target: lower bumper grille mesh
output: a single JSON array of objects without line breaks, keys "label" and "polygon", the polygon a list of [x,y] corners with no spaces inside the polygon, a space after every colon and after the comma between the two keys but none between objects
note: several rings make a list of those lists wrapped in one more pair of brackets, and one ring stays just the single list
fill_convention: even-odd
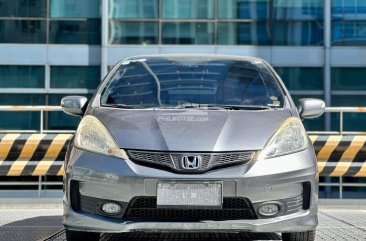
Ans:
[{"label": "lower bumper grille mesh", "polygon": [[223,205],[222,209],[179,209],[157,208],[156,201],[156,197],[137,197],[131,200],[123,217],[125,219],[136,219],[169,221],[186,221],[209,220],[213,220],[217,221],[224,220],[257,219],[256,215],[249,200],[245,198],[223,198]]},{"label": "lower bumper grille mesh", "polygon": [[285,199],[286,207],[286,215],[298,212],[302,210],[303,210],[303,196],[302,195],[293,198]]}]

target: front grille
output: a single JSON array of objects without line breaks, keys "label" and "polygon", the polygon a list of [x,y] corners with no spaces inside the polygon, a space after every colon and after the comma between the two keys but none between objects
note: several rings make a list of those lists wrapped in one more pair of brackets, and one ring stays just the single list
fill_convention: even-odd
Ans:
[{"label": "front grille", "polygon": [[[150,164],[162,167],[167,167],[175,171],[182,172],[204,172],[214,168],[226,166],[231,165],[243,164],[247,163],[252,160],[255,153],[254,151],[241,152],[223,153],[188,153],[166,152],[157,152],[143,151],[129,150],[127,152],[131,160],[137,162],[141,164]],[[181,166],[181,162],[182,156],[186,155],[193,156],[197,155],[202,157],[202,162],[198,169],[191,170],[186,170]]]},{"label": "front grille", "polygon": [[125,219],[141,219],[151,221],[151,220],[160,221],[188,221],[211,220],[219,221],[226,220],[234,220],[257,219],[256,215],[249,200],[245,198],[227,197],[223,198],[223,204],[222,209],[180,209],[158,208],[157,207],[156,197],[136,197],[130,201],[127,209],[123,217]]},{"label": "front grille", "polygon": [[132,151],[128,151],[128,153],[132,160],[140,161],[142,162],[146,162],[154,164],[158,164],[174,168],[174,165],[172,161],[171,162],[171,157],[169,153],[158,153],[150,152]]}]

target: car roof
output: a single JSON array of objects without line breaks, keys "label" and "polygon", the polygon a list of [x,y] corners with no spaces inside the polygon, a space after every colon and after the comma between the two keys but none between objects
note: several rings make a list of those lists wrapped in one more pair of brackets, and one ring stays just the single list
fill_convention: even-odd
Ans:
[{"label": "car roof", "polygon": [[124,59],[122,61],[130,60],[147,59],[183,59],[192,58],[192,60],[196,59],[215,60],[231,60],[252,61],[257,61],[264,62],[261,58],[249,56],[231,55],[211,54],[153,54],[149,55],[141,55],[131,56]]}]

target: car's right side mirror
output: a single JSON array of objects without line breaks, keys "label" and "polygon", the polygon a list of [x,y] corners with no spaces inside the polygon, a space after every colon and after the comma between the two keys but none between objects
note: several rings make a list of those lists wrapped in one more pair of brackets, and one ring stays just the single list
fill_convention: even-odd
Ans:
[{"label": "car's right side mirror", "polygon": [[324,113],[325,109],[325,103],[323,100],[310,98],[304,98],[299,100],[298,111],[301,118],[306,119],[316,118],[321,116]]}]

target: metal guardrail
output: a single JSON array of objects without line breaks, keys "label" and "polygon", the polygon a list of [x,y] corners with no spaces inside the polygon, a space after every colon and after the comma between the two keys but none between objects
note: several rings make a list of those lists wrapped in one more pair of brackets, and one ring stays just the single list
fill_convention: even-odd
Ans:
[{"label": "metal guardrail", "polygon": [[[45,130],[44,125],[44,113],[50,111],[62,111],[62,108],[59,106],[0,106],[0,111],[18,112],[27,111],[27,112],[32,111],[32,112],[36,111],[40,112],[40,126],[39,130],[0,130],[0,133],[66,133],[74,133],[74,130]],[[343,120],[344,122],[343,113],[366,113],[366,107],[326,107],[325,112],[330,113],[339,113],[340,115],[339,131],[311,131],[307,133],[314,135],[348,135],[352,134],[357,135],[366,135],[366,132],[356,132],[344,131]],[[24,185],[26,186],[31,185],[38,186],[38,195],[41,196],[42,186],[51,185],[62,185],[62,182],[47,182],[43,181],[42,176],[38,176],[38,182],[0,182],[0,186],[9,186]],[[328,186],[326,187],[339,186],[339,197],[343,199],[343,187],[366,187],[366,183],[344,183],[341,175],[338,183],[331,183],[323,182],[318,185],[323,186]],[[1,166],[1,159],[0,164]]]},{"label": "metal guardrail", "polygon": [[58,112],[62,111],[62,110],[61,106],[17,106],[9,105],[7,106],[0,106],[0,111],[17,112],[40,112],[40,126],[39,130],[0,130],[0,132],[5,133],[21,132],[22,133],[73,133],[76,131],[74,130],[45,130],[44,127],[44,112]]},{"label": "metal guardrail", "polygon": [[339,113],[340,115],[339,127],[339,131],[308,131],[308,134],[338,134],[342,135],[345,134],[355,134],[366,135],[366,131],[344,131],[344,125],[343,127],[344,121],[344,113],[366,113],[366,107],[326,107],[325,109],[325,113]]}]

